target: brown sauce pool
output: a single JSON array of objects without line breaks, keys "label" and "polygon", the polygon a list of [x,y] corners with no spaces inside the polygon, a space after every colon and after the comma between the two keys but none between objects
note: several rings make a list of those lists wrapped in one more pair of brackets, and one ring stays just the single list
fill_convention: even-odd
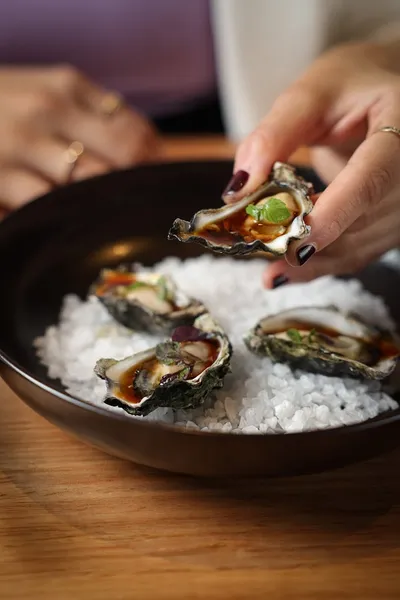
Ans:
[{"label": "brown sauce pool", "polygon": [[[195,232],[197,234],[215,243],[219,241],[226,244],[241,241],[250,242],[258,239],[266,243],[271,241],[285,234],[290,224],[286,225],[268,225],[254,221],[250,231],[245,225],[245,221],[249,216],[244,209],[230,217],[211,224]],[[298,216],[299,211],[293,213],[293,217],[291,222]]]},{"label": "brown sauce pool", "polygon": [[[151,372],[158,365],[158,361],[155,357],[142,362],[127,370],[122,377],[119,384],[119,390],[118,397],[128,403],[133,404],[138,404],[142,400],[142,396],[139,396],[135,391],[133,385],[136,374],[141,370],[144,369]],[[210,354],[208,360],[203,363],[203,368],[201,372],[203,372],[213,364],[217,358],[219,351],[219,343],[208,340],[201,340],[208,345]],[[182,347],[187,343],[194,343],[192,342],[182,342]],[[192,379],[190,373],[188,379]]]}]

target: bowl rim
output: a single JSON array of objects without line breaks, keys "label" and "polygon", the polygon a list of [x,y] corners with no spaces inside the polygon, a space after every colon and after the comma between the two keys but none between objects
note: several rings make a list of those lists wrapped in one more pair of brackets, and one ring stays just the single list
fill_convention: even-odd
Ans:
[{"label": "bowl rim", "polygon": [[[113,420],[130,423],[153,430],[161,428],[173,433],[191,435],[200,435],[216,437],[227,436],[237,436],[238,434],[230,432],[212,431],[202,431],[191,428],[184,429],[173,424],[157,421],[141,419],[125,413],[102,407],[64,391],[60,391],[31,374],[0,349],[0,359],[5,365],[32,384],[63,401],[84,410],[95,413]],[[278,436],[285,437],[289,435],[293,437],[299,436],[312,435],[316,437],[338,434],[347,435],[361,431],[382,427],[400,420],[400,407],[390,415],[390,411],[377,416],[362,422],[349,425],[342,425],[334,427],[301,432],[292,432],[268,434],[253,433],[242,435],[240,437],[252,439],[264,436]]]}]

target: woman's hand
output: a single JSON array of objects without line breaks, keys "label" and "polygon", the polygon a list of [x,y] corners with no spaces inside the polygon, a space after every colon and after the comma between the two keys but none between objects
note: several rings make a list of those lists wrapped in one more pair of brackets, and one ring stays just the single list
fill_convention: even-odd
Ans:
[{"label": "woman's hand", "polygon": [[[107,113],[107,101],[114,99],[70,66],[47,68],[0,68],[0,209],[3,213],[15,209],[33,198],[50,190],[53,186],[102,173],[115,168],[129,166],[152,157],[157,150],[157,138],[154,128],[147,120],[122,104],[112,115]],[[72,172],[67,149],[73,141],[78,141],[84,149]]]},{"label": "woman's hand", "polygon": [[312,154],[313,164],[323,178],[331,183],[316,201],[313,212],[306,219],[312,229],[309,238],[292,244],[285,259],[271,264],[266,271],[264,279],[266,287],[275,287],[287,282],[307,281],[325,274],[344,274],[358,270],[390,249],[400,245],[400,136],[377,131],[384,126],[400,127],[400,53],[398,48],[366,44],[352,44],[339,47],[323,55],[305,74],[277,99],[270,112],[251,135],[242,142],[236,154],[234,177],[224,194],[225,201],[235,201],[264,181],[275,160],[286,160],[299,145],[309,145],[314,147]]}]

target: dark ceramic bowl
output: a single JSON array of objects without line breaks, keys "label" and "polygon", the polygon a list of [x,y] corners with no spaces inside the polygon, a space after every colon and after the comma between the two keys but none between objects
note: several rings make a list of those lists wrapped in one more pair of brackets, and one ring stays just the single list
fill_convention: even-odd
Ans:
[{"label": "dark ceramic bowl", "polygon": [[[176,216],[188,218],[199,208],[219,204],[219,195],[231,172],[231,164],[227,162],[202,162],[141,167],[137,169],[114,173],[56,190],[14,213],[0,225],[0,279],[2,283],[0,298],[0,346],[1,372],[8,385],[33,409],[50,421],[86,442],[117,456],[145,465],[171,471],[202,476],[242,476],[298,474],[326,469],[372,456],[395,446],[400,442],[400,409],[360,425],[307,433],[279,435],[235,435],[186,431],[166,425],[137,420],[96,407],[67,394],[59,382],[49,379],[35,356],[32,341],[57,319],[63,296],[71,292],[84,296],[100,268],[126,260],[137,260],[149,265],[168,255],[195,256],[203,252],[199,246],[168,242],[166,238],[169,227]],[[399,275],[389,268],[377,263],[359,276],[369,290],[385,297],[395,319],[400,323],[400,308],[397,302]],[[321,187],[312,172],[303,169],[305,176]]]}]

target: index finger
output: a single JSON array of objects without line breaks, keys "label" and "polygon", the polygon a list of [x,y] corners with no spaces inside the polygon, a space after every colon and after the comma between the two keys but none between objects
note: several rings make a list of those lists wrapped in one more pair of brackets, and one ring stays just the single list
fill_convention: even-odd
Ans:
[{"label": "index finger", "polygon": [[[296,242],[291,245],[286,256],[287,261],[293,266],[301,265],[316,252],[320,251],[336,240],[364,213],[372,208],[376,209],[377,205],[395,185],[400,183],[400,137],[392,134],[377,131],[369,136],[357,149],[342,171],[319,197],[311,214],[307,217],[307,221],[311,228],[310,236],[305,240]],[[392,118],[386,122],[400,122],[400,115],[396,120]]]},{"label": "index finger", "polygon": [[222,196],[225,202],[236,201],[253,190],[265,181],[275,161],[286,161],[289,157],[299,146],[310,144],[323,133],[326,126],[323,119],[327,104],[320,94],[308,85],[297,83],[290,88],[279,97],[266,117],[259,125],[239,146],[237,150],[234,168],[234,173],[242,176],[241,182],[246,178],[246,183],[238,189],[229,189],[229,184]]}]

